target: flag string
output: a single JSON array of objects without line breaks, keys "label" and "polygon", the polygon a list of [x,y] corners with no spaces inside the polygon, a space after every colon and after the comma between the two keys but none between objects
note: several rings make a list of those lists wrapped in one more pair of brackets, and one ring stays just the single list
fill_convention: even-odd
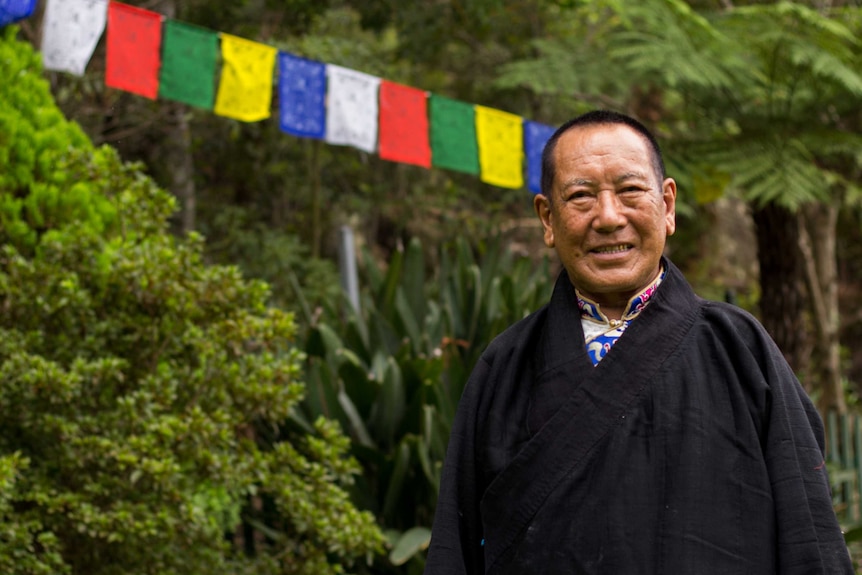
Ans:
[{"label": "flag string", "polygon": [[[106,86],[149,98],[177,101],[244,122],[263,121],[271,116],[273,86],[277,83],[279,125],[283,132],[297,137],[321,139],[330,144],[349,146],[394,162],[452,170],[477,175],[484,183],[517,190],[526,186],[532,193],[541,193],[541,153],[554,128],[505,111],[459,101],[351,69],[298,56],[258,42],[179,21],[147,9],[109,0],[46,0],[41,50],[45,69],[83,75],[101,36],[106,35]],[[0,26],[32,16],[36,0],[0,0]],[[18,9],[14,19],[2,20],[2,6],[10,4]]]}]

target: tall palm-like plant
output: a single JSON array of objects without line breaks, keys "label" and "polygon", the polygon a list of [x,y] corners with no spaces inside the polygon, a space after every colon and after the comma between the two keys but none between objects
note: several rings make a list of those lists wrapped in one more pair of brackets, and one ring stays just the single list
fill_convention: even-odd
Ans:
[{"label": "tall palm-like plant", "polygon": [[390,537],[392,547],[388,564],[374,565],[375,572],[421,573],[421,551],[428,543],[439,483],[440,472],[457,403],[474,364],[492,338],[515,321],[541,306],[549,298],[552,279],[546,262],[538,266],[528,259],[518,258],[497,246],[488,249],[477,259],[466,241],[460,240],[439,255],[440,265],[435,276],[428,278],[421,244],[414,239],[405,250],[394,253],[384,273],[366,253],[361,313],[346,306],[339,322],[313,324],[306,339],[308,392],[304,413],[311,419],[323,414],[339,420],[354,440],[354,453],[363,466],[363,478],[356,483],[355,496],[358,506],[373,510]]}]

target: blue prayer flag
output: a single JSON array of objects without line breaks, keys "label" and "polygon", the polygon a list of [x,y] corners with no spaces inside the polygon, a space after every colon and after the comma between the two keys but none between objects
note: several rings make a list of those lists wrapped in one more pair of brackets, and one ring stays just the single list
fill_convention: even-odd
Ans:
[{"label": "blue prayer flag", "polygon": [[0,0],[0,28],[17,21],[28,17],[33,14],[37,0]]},{"label": "blue prayer flag", "polygon": [[524,145],[528,169],[528,189],[535,194],[541,193],[541,183],[542,155],[544,147],[547,141],[555,131],[555,128],[547,125],[527,120],[524,123]]},{"label": "blue prayer flag", "polygon": [[326,87],[326,67],[324,63],[306,59],[282,51],[278,56],[279,73],[280,128],[285,132],[296,136],[323,139],[325,134],[326,111],[325,107]]}]

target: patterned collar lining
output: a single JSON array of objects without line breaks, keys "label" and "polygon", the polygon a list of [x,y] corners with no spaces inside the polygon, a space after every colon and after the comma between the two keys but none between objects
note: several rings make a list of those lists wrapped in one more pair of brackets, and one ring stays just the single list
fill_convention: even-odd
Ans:
[{"label": "patterned collar lining", "polygon": [[[666,268],[662,266],[660,272],[653,282],[642,291],[631,298],[626,307],[626,311],[622,317],[622,321],[629,321],[638,315],[647,304],[666,275]],[[576,292],[580,313],[583,319],[587,319],[601,324],[616,325],[623,322],[615,320],[613,323],[601,310],[599,304],[583,296],[576,288]]]}]

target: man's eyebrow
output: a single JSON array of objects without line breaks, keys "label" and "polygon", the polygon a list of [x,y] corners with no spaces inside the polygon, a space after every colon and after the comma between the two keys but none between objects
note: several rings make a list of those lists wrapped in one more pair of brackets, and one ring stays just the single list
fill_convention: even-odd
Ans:
[{"label": "man's eyebrow", "polygon": [[622,174],[614,179],[614,184],[619,184],[629,180],[645,180],[649,179],[647,175],[643,173],[639,172],[628,172],[623,174]]},{"label": "man's eyebrow", "polygon": [[[632,180],[647,180],[650,178],[647,174],[640,172],[627,172],[617,176],[614,180],[614,184],[618,185],[624,182]],[[563,182],[562,188],[566,189],[570,187],[580,186],[591,187],[595,185],[595,181],[588,178],[573,178]]]},{"label": "man's eyebrow", "polygon": [[573,178],[568,180],[563,183],[563,189],[575,186],[590,186],[594,185],[594,181],[590,179],[586,178]]}]

